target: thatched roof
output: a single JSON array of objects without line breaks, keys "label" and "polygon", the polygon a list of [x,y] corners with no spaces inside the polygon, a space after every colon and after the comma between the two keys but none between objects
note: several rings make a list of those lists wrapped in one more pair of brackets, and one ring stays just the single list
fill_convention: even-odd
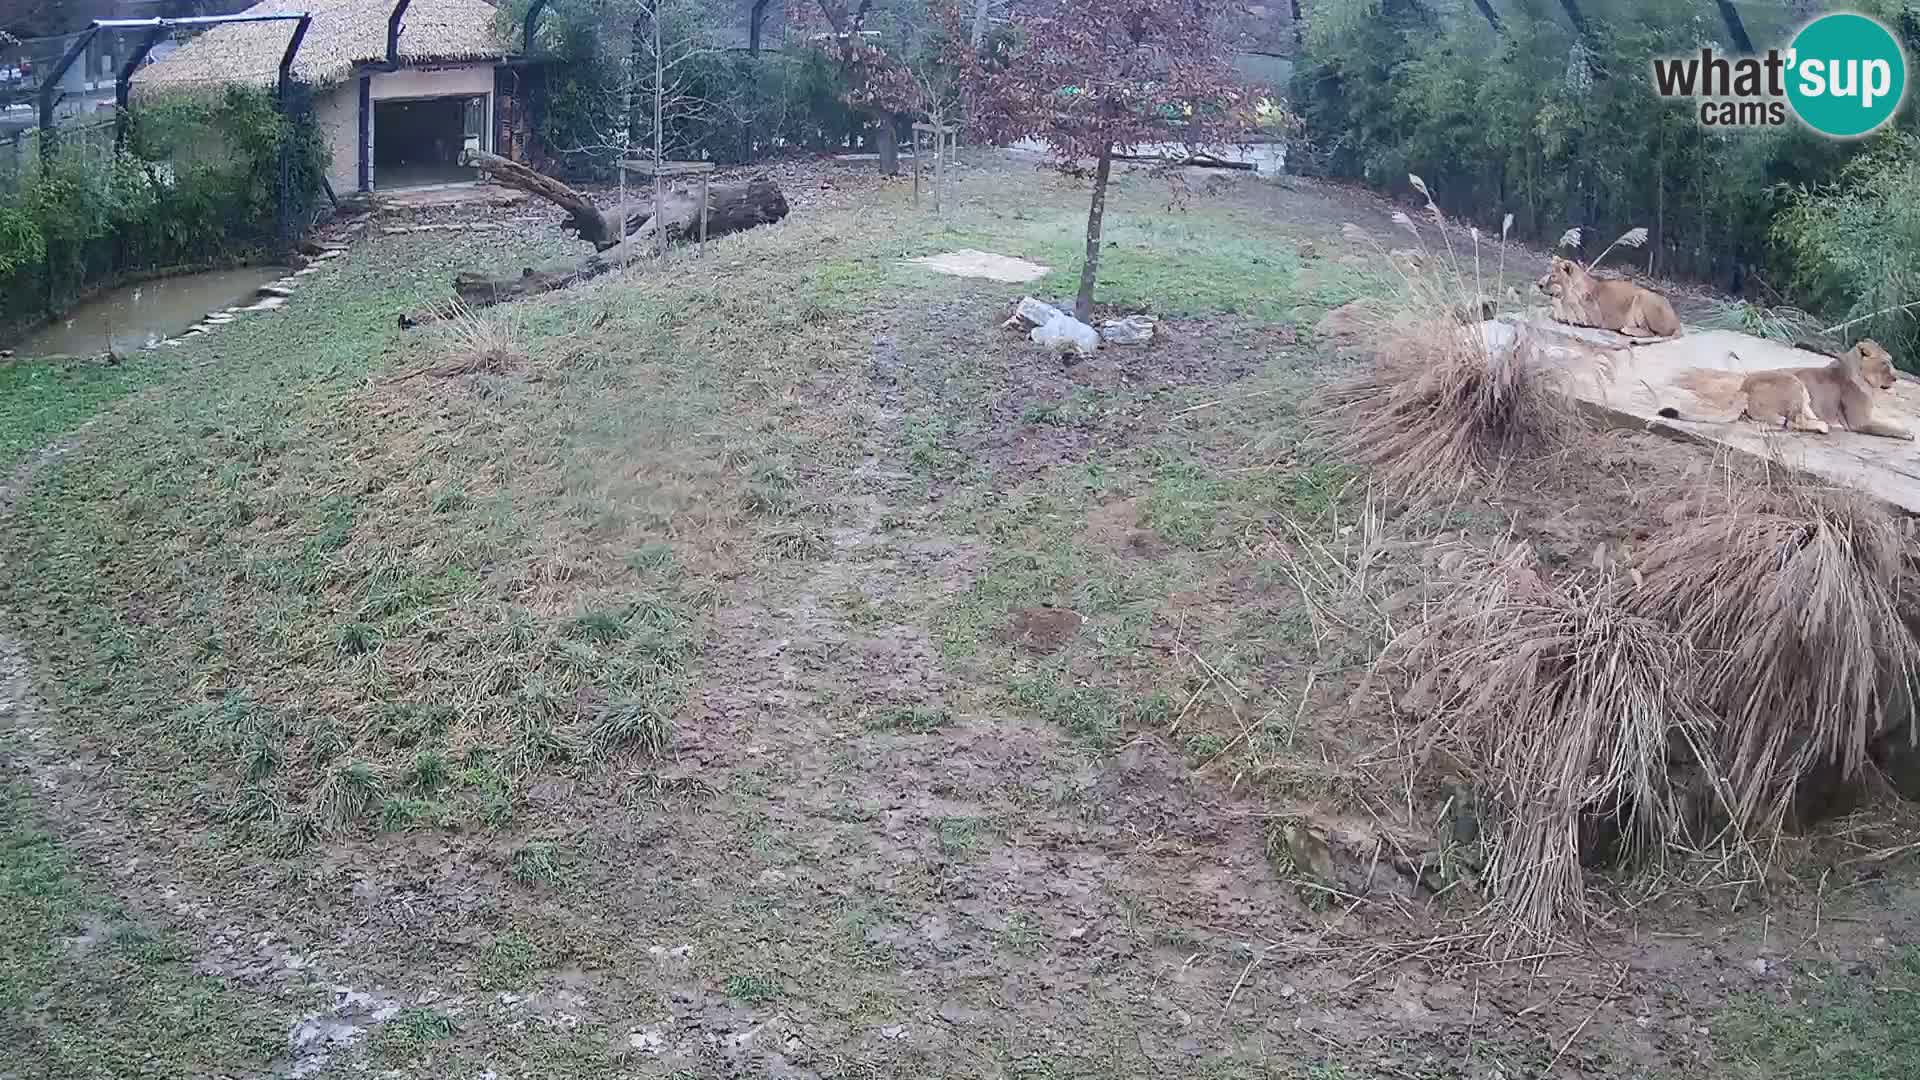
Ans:
[{"label": "thatched roof", "polygon": [[[136,93],[240,83],[271,87],[294,24],[274,22],[218,26],[204,31],[173,52],[142,69],[134,78]],[[264,0],[246,11],[255,14],[307,12],[313,20],[293,68],[297,78],[314,86],[327,86],[346,80],[357,64],[385,60],[387,24],[394,0]],[[399,42],[401,61],[416,64],[497,59],[512,52],[498,30],[498,14],[490,0],[413,0],[405,16]]]}]

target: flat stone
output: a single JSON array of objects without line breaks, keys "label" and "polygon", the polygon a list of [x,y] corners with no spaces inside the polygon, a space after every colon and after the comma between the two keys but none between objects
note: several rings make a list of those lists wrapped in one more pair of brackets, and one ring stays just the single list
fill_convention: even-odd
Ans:
[{"label": "flat stone", "polygon": [[1124,318],[1107,320],[1101,324],[1100,335],[1107,343],[1117,345],[1137,345],[1149,343],[1155,335],[1157,323],[1151,316],[1133,315]]},{"label": "flat stone", "polygon": [[322,268],[318,266],[313,266],[309,265],[298,270],[292,275],[295,278],[302,278],[320,272]]},{"label": "flat stone", "polygon": [[1049,267],[1012,257],[970,249],[961,250],[907,260],[909,263],[954,276],[981,278],[1009,283],[1027,283],[1044,276],[1050,271]]},{"label": "flat stone", "polygon": [[[1480,324],[1479,333],[1491,353],[1514,349],[1524,333],[1528,360],[1559,375],[1558,385],[1615,425],[1705,444],[1709,452],[1732,451],[1763,460],[1782,460],[1820,480],[1860,490],[1907,513],[1920,513],[1920,471],[1915,470],[1916,443],[1837,429],[1825,436],[1794,433],[1748,421],[1688,420],[1683,417],[1717,415],[1722,406],[1711,391],[1722,384],[1733,387],[1752,372],[1820,365],[1824,358],[1788,345],[1728,330],[1690,331],[1675,339],[1653,341],[1629,339],[1613,332],[1571,327],[1537,315],[1504,318]],[[1890,389],[1873,391],[1876,416],[1912,431],[1920,431],[1920,382],[1902,374]],[[1662,417],[1663,408],[1673,408],[1684,418]]]},{"label": "flat stone", "polygon": [[286,299],[291,296],[291,289],[285,286],[274,284],[262,286],[258,289],[258,295],[268,298]]}]

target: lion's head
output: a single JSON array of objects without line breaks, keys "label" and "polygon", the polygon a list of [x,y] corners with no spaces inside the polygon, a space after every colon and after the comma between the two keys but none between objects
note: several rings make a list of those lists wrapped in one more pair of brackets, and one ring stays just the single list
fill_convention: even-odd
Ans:
[{"label": "lion's head", "polygon": [[1871,339],[1861,339],[1851,351],[1855,369],[1862,380],[1872,387],[1884,390],[1893,388],[1897,381],[1896,370],[1890,353],[1877,342]]},{"label": "lion's head", "polygon": [[1551,259],[1551,269],[1536,283],[1539,290],[1549,296],[1557,298],[1573,294],[1583,285],[1587,277],[1585,270],[1577,262],[1554,255]]}]

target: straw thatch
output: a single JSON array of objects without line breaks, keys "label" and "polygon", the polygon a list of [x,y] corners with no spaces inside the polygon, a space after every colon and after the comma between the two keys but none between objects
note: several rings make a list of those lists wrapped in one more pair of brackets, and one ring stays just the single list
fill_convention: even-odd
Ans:
[{"label": "straw thatch", "polygon": [[[280,61],[293,29],[291,22],[221,25],[200,33],[171,54],[147,66],[134,77],[137,95],[237,84],[274,86]],[[319,88],[348,80],[357,64],[385,61],[387,23],[393,0],[265,0],[246,10],[251,14],[309,13],[313,20],[293,69],[297,79]],[[413,0],[405,17],[399,43],[401,62],[413,64],[495,60],[511,53],[499,30],[498,11],[488,0]]]}]

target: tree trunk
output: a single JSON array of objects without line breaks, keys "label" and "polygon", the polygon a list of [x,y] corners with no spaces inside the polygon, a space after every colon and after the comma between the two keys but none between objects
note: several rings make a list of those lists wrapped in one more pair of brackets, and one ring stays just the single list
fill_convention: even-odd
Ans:
[{"label": "tree trunk", "polygon": [[1740,55],[1752,55],[1755,51],[1752,42],[1744,26],[1743,21],[1732,0],[1715,0],[1735,49]]},{"label": "tree trunk", "polygon": [[878,125],[876,132],[876,148],[878,152],[880,172],[886,176],[899,176],[897,132],[897,119],[894,114],[886,112],[877,113]]},{"label": "tree trunk", "polygon": [[1490,0],[1473,0],[1475,6],[1497,34],[1503,30],[1501,21],[1496,11],[1491,5]]},{"label": "tree trunk", "polygon": [[1088,223],[1086,252],[1079,289],[1075,303],[1075,315],[1081,322],[1091,323],[1093,296],[1101,250],[1101,240],[1104,206],[1111,171],[1112,147],[1109,143],[1101,149],[1096,170]]},{"label": "tree trunk", "polygon": [[761,49],[762,33],[764,17],[770,0],[754,0],[749,17],[749,53],[751,58],[757,60]]},{"label": "tree trunk", "polygon": [[1577,0],[1560,0],[1561,5],[1577,35],[1584,41],[1591,45],[1591,28]]},{"label": "tree trunk", "polygon": [[983,45],[989,21],[989,15],[993,0],[975,0],[975,5],[970,36],[971,47],[976,51]]},{"label": "tree trunk", "polygon": [[466,149],[461,156],[461,165],[478,169],[496,182],[531,194],[553,203],[569,213],[568,220],[562,223],[563,229],[575,232],[584,240],[603,250],[619,242],[624,233],[585,196],[562,182],[515,161],[482,151]]},{"label": "tree trunk", "polygon": [[[606,227],[624,219],[630,231],[622,241],[607,245],[571,265],[547,270],[523,269],[518,276],[499,278],[472,271],[458,273],[453,281],[455,295],[467,309],[478,309],[569,286],[655,254],[662,244],[684,244],[700,239],[699,196],[674,190],[667,194],[658,219],[652,215],[652,198],[594,215]],[[710,187],[706,235],[716,237],[783,220],[790,210],[779,187],[769,179],[757,178],[748,181],[715,184]],[[445,316],[445,312],[435,305],[399,316],[401,327],[420,325]]]}]

